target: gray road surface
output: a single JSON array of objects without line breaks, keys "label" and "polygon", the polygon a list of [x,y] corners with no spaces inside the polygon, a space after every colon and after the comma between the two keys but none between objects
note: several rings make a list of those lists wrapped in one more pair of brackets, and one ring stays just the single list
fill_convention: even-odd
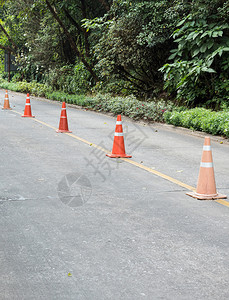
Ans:
[{"label": "gray road surface", "polygon": [[[0,111],[0,215],[0,299],[14,300],[21,299],[116,299],[172,299],[177,300],[192,299],[229,299],[229,264],[228,260],[229,238],[229,207],[213,201],[199,201],[185,195],[186,189],[119,159],[109,159],[103,152],[68,135],[57,133],[45,124],[58,128],[61,104],[31,97],[32,111],[36,119],[45,123],[41,124],[32,119],[21,118],[19,114],[13,111]],[[193,136],[154,125],[137,124],[124,118],[126,153],[133,155],[133,160],[172,177],[191,186],[196,186],[203,144],[203,137]],[[111,151],[116,118],[84,110],[67,107],[69,127],[75,135]],[[214,164],[218,191],[229,196],[229,144],[212,141]],[[10,104],[14,110],[23,113],[26,95],[9,92]],[[2,107],[5,92],[1,89],[0,96]]]}]

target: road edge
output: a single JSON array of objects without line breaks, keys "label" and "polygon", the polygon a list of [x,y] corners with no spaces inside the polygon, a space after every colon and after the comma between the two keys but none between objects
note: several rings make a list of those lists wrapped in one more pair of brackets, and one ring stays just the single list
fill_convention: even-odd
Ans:
[{"label": "road edge", "polygon": [[[135,120],[124,115],[123,114],[122,119],[127,122],[136,123],[141,126],[147,126],[154,127],[151,129],[157,130],[161,129],[165,130],[179,133],[196,137],[203,138],[206,136],[211,138],[211,140],[220,144],[224,144],[229,145],[229,139],[226,138],[221,136],[208,134],[209,133],[198,131],[194,131],[190,129],[182,127],[171,125],[166,123],[162,123],[151,121],[139,120]],[[74,104],[67,104],[66,102],[67,107],[93,112],[93,113],[105,115],[115,119],[116,117],[117,116],[110,112],[97,111],[89,108],[87,108]],[[32,96],[30,94],[30,98],[35,100],[48,102],[52,103],[56,103],[56,104],[61,106],[61,102],[56,100],[48,99],[44,97]],[[25,95],[26,98],[26,93],[17,92],[13,91],[10,90],[11,93],[17,95]],[[5,91],[5,89],[0,88],[1,91]]]}]

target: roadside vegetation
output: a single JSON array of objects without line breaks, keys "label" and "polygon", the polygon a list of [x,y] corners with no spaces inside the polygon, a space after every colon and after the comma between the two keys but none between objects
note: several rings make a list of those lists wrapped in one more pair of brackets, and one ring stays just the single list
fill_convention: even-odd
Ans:
[{"label": "roadside vegetation", "polygon": [[[162,122],[229,137],[229,0],[223,0],[172,0],[158,0],[152,1],[134,0],[4,0],[0,0],[0,87],[16,91],[25,92],[55,100],[79,105],[91,109],[125,114],[131,118]],[[8,75],[4,70],[5,52],[9,52],[15,56],[18,69],[11,77],[11,82],[7,82]]]},{"label": "roadside vegetation", "polygon": [[151,101],[140,101],[133,95],[123,97],[119,96],[114,97],[110,94],[102,94],[98,93],[90,96],[77,94],[69,94],[58,91],[52,91],[50,87],[34,82],[30,83],[24,82],[10,83],[1,79],[0,84],[1,88],[9,89],[13,91],[29,93],[35,96],[39,96],[58,101],[65,101],[66,103],[73,104],[97,111],[110,112],[116,115],[121,114],[136,120],[141,119],[147,121],[164,122],[175,126],[179,126],[194,130],[206,132],[215,135],[220,135],[229,138],[229,108],[226,106],[219,111],[214,111],[204,108],[197,108],[189,109],[185,107],[177,106],[171,101],[166,101],[163,99]]}]

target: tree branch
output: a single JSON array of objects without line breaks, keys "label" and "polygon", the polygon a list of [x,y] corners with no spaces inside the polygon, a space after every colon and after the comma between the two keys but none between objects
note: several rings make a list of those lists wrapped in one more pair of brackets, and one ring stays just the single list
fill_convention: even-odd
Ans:
[{"label": "tree branch", "polygon": [[80,26],[74,19],[70,14],[68,10],[65,8],[63,8],[64,11],[67,17],[71,22],[77,29],[77,30],[79,33],[82,32],[82,28]]},{"label": "tree branch", "polygon": [[134,76],[129,72],[122,66],[118,66],[118,69],[122,72],[126,74],[127,77],[128,75],[128,77],[133,79],[139,82],[143,82],[141,83],[145,84],[145,82],[139,78],[138,78]]},{"label": "tree branch", "polygon": [[67,29],[64,24],[55,11],[48,0],[45,0],[48,8],[55,19],[63,30],[65,34],[68,39],[71,46],[76,55],[82,62],[85,66],[88,71],[89,71],[93,78],[97,83],[98,79],[98,78],[93,69],[86,60],[83,55],[78,49],[76,44],[70,33]]},{"label": "tree branch", "polygon": [[[84,38],[85,44],[85,53],[87,57],[90,57],[90,48],[88,38],[88,33],[84,27],[83,29]],[[86,12],[86,8],[85,1],[83,0],[81,0],[82,12],[83,17],[84,19],[87,18]]]},{"label": "tree branch", "polygon": [[6,50],[11,52],[15,52],[13,51],[15,50],[10,47],[5,46],[1,45],[0,44],[0,49]]},{"label": "tree branch", "polygon": [[80,46],[81,48],[82,44],[81,33],[83,32],[81,27],[80,26],[74,19],[70,14],[66,8],[63,8],[64,11],[66,16],[70,21],[76,28],[77,29],[78,37]]},{"label": "tree branch", "polygon": [[0,22],[0,28],[6,36],[8,40],[13,46],[16,50],[17,48],[17,47],[13,40],[12,40],[8,34],[5,29],[1,24]]}]

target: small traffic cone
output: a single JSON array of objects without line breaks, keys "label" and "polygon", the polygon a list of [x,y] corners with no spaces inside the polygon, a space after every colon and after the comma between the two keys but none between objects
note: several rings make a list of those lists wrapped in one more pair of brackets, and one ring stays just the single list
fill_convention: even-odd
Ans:
[{"label": "small traffic cone", "polygon": [[9,102],[8,91],[6,90],[5,94],[4,105],[2,109],[4,109],[11,110]]},{"label": "small traffic cone", "polygon": [[114,138],[112,153],[113,154],[106,154],[106,156],[113,158],[123,157],[124,158],[130,158],[133,156],[127,155],[126,156],[125,150],[124,139],[122,126],[121,115],[118,115],[117,118],[115,131]]},{"label": "small traffic cone", "polygon": [[208,200],[221,199],[228,198],[226,197],[228,196],[217,193],[216,188],[214,172],[212,154],[211,149],[210,138],[205,136],[205,140],[203,148],[203,152],[200,167],[198,180],[196,192],[191,192],[185,193],[188,195],[194,198],[196,198],[200,200]]},{"label": "small traffic cone", "polygon": [[67,116],[66,109],[66,105],[64,101],[62,104],[62,106],[60,120],[59,125],[59,129],[55,131],[57,132],[61,132],[62,133],[67,132],[71,132],[73,131],[69,131],[68,126]]},{"label": "small traffic cone", "polygon": [[36,116],[32,116],[31,107],[29,93],[27,93],[26,104],[25,103],[24,115],[21,116],[24,117],[30,117],[34,118]]}]

